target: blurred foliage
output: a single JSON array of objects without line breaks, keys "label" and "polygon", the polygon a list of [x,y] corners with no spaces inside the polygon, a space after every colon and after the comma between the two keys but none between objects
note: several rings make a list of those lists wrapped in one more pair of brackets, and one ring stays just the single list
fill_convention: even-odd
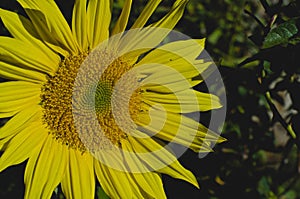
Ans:
[{"label": "blurred foliage", "polygon": [[297,58],[300,54],[299,27],[300,1],[236,1],[216,1],[212,3],[195,3],[199,9],[203,6],[203,19],[196,19],[200,25],[199,32],[204,29],[203,33],[208,39],[208,50],[219,64],[225,83],[228,98],[226,123],[222,134],[227,138],[228,142],[217,147],[215,153],[200,161],[199,166],[202,170],[199,179],[203,186],[199,196],[206,198],[227,198],[237,196],[248,198],[300,198],[299,161],[299,97],[299,68]]},{"label": "blurred foliage", "polygon": [[[300,1],[290,0],[213,0],[190,0],[183,18],[178,24],[177,29],[193,38],[207,37],[207,50],[215,60],[222,74],[227,93],[227,116],[222,135],[229,141],[215,147],[215,152],[200,160],[196,154],[189,151],[181,157],[181,162],[196,175],[202,189],[198,190],[184,182],[163,175],[166,192],[169,198],[177,198],[184,195],[188,198],[209,198],[213,199],[242,197],[247,198],[294,199],[300,198],[300,182],[299,178],[300,166],[300,128],[299,124],[300,118],[299,112],[300,108],[300,68],[298,58],[300,58]],[[10,168],[0,174],[0,198],[21,198],[24,188],[22,182],[24,164]],[[164,0],[150,21],[155,21],[165,14],[172,4],[173,0]],[[135,0],[129,24],[132,24],[141,11],[145,4],[145,0]],[[73,1],[57,1],[60,7],[69,22],[71,17]],[[15,1],[1,0],[0,7],[23,12]],[[114,4],[114,23],[124,2],[123,0],[116,0]],[[59,189],[53,194],[53,198],[63,198]],[[1,35],[9,35],[2,25],[0,27]],[[104,194],[99,187],[96,192],[99,197]]]}]

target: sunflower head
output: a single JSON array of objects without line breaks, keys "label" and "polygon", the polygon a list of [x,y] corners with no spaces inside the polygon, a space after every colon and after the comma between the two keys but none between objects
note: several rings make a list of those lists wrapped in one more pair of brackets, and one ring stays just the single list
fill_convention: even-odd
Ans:
[{"label": "sunflower head", "polygon": [[0,159],[0,171],[12,165],[18,164],[28,159],[24,179],[26,187],[24,198],[50,198],[53,191],[59,185],[67,198],[94,198],[96,178],[105,192],[112,198],[166,198],[160,174],[166,174],[186,181],[198,187],[198,182],[191,172],[182,167],[172,149],[173,143],[179,144],[196,152],[210,152],[212,145],[225,140],[199,122],[199,118],[190,118],[190,114],[217,109],[222,106],[219,99],[216,95],[198,91],[192,88],[201,83],[205,83],[205,74],[209,74],[216,69],[212,61],[198,57],[204,50],[204,39],[183,39],[174,40],[168,36],[172,32],[180,38],[184,38],[172,30],[182,16],[187,0],[176,0],[166,15],[152,24],[145,26],[161,1],[150,0],[131,27],[127,27],[128,20],[133,0],[125,0],[123,9],[115,25],[111,27],[112,8],[110,0],[75,0],[72,19],[71,29],[54,1],[29,0],[18,0],[26,13],[26,17],[0,8],[0,17],[13,38],[0,36],[0,76],[10,80],[0,84],[0,118],[11,117],[5,126],[0,129],[0,149],[4,151]]}]

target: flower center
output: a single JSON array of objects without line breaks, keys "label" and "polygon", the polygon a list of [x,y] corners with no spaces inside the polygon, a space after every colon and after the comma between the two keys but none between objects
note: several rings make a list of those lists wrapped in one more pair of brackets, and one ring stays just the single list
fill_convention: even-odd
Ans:
[{"label": "flower center", "polygon": [[[116,83],[122,76],[134,66],[121,58],[114,60],[104,71],[96,84],[92,82],[88,87],[84,87],[80,92],[80,100],[84,107],[91,107],[87,110],[95,110],[97,122],[103,132],[95,131],[94,124],[89,124],[89,119],[85,118],[79,121],[79,128],[77,122],[75,126],[73,111],[74,104],[72,104],[74,84],[80,67],[88,55],[86,52],[81,54],[70,56],[63,60],[54,76],[48,77],[47,81],[42,88],[41,99],[41,103],[43,110],[43,120],[53,138],[65,145],[83,152],[90,150],[98,150],[112,145],[121,146],[122,139],[126,139],[128,132],[124,132],[123,128],[121,129],[116,122],[114,116],[116,115],[122,117],[122,108],[115,113],[112,113],[112,104],[113,90]],[[139,108],[142,101],[139,88],[131,96],[129,104],[130,117],[134,120],[139,112]],[[80,130],[85,127],[85,133],[89,133],[90,140],[88,144],[82,141],[78,131],[82,131]]]}]

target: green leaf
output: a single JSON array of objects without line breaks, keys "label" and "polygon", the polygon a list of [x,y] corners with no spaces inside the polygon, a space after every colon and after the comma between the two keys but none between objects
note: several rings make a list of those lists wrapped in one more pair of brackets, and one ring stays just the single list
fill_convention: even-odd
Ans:
[{"label": "green leaf", "polygon": [[291,190],[287,192],[287,193],[280,197],[280,199],[296,199],[297,197],[297,193],[295,191]]},{"label": "green leaf", "polygon": [[289,42],[289,44],[296,45],[299,43],[300,43],[300,37],[296,37],[292,38]]},{"label": "green leaf", "polygon": [[263,177],[262,177],[258,183],[258,192],[262,195],[268,195],[270,191],[270,188],[268,180],[265,176]]},{"label": "green leaf", "polygon": [[291,38],[298,33],[298,29],[296,25],[296,20],[293,19],[281,24],[277,27],[272,29],[265,38],[263,45],[263,48],[269,48],[274,46],[288,43],[290,38]]},{"label": "green leaf", "polygon": [[107,196],[103,189],[99,186],[97,186],[97,195],[98,199],[110,199],[109,196]]}]

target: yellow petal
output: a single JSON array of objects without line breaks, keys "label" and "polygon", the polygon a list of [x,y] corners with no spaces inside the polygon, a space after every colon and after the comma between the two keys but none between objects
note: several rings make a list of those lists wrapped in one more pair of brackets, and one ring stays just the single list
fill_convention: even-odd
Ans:
[{"label": "yellow petal", "polygon": [[158,172],[168,175],[174,178],[183,180],[190,183],[195,186],[195,187],[200,188],[196,178],[193,173],[186,169],[177,161],[173,163],[164,168],[160,169]]},{"label": "yellow petal", "polygon": [[[158,53],[158,54],[147,60],[141,60],[141,62],[137,63],[136,66],[141,68],[140,69],[139,71],[141,75],[143,75],[147,77],[154,76],[153,78],[158,78],[161,73],[166,78],[163,78],[168,80],[171,82],[175,80],[173,79],[172,79],[176,73],[180,73],[181,77],[188,80],[188,79],[197,78],[197,80],[201,80],[205,77],[207,77],[214,71],[214,67],[209,67],[214,65],[213,64],[212,62],[207,62],[199,64],[193,64],[183,59],[175,59],[174,56],[169,59],[166,57],[169,60],[164,60],[165,54],[163,53]],[[169,70],[163,70],[165,69],[161,66],[171,69]],[[205,70],[205,76],[203,78],[202,76],[202,75]],[[207,68],[208,69],[210,69],[209,73],[206,72]],[[157,57],[161,57],[161,59],[157,59]]]},{"label": "yellow petal", "polygon": [[0,77],[11,80],[19,80],[31,82],[36,83],[41,83],[39,84],[46,82],[46,75],[39,72],[28,69],[22,68],[18,66],[0,61]]},{"label": "yellow petal", "polygon": [[[193,87],[193,81],[195,81],[193,78],[200,74],[199,73],[196,69],[192,69],[183,73],[181,73],[177,71],[172,70],[172,72],[168,70],[164,70],[164,68],[161,68],[160,73],[158,72],[153,73],[155,74],[146,75],[142,78],[144,86],[147,90],[151,90],[155,92],[155,90],[160,90],[157,92],[172,93],[177,92],[188,89]],[[166,91],[161,91],[161,90],[165,90]],[[142,71],[141,74],[143,73]]]},{"label": "yellow petal", "polygon": [[154,92],[146,92],[142,93],[144,101],[148,104],[152,106],[158,104],[162,105],[165,110],[170,112],[177,113],[187,113],[199,111],[206,111],[214,109],[221,108],[222,106],[218,97],[214,95],[197,91],[190,89],[181,91],[175,93],[165,94]]},{"label": "yellow petal", "polygon": [[36,41],[38,37],[39,38],[38,34],[33,26],[33,25],[30,20],[23,16],[11,11],[2,9],[0,7],[0,16],[3,22],[3,23],[7,29],[12,35],[13,37],[23,41]]},{"label": "yellow petal", "polygon": [[126,56],[128,56],[132,58],[134,58],[154,48],[168,35],[171,30],[167,29],[160,29],[148,27],[141,29],[135,29],[128,31],[120,41],[120,43],[118,47],[118,51],[122,54],[130,54]]},{"label": "yellow petal", "polygon": [[[172,177],[184,180],[192,184],[197,187],[199,187],[196,179],[194,175],[189,171],[184,168],[176,159],[176,157],[165,148],[157,142],[155,141],[151,138],[131,138],[130,136],[130,142],[134,148],[136,152],[137,152],[141,153],[139,155],[142,160],[148,165],[148,167],[152,168],[156,171],[158,166],[159,166],[158,172],[166,174]],[[165,167],[161,168],[160,164],[161,165],[166,165]]]},{"label": "yellow petal", "polygon": [[121,13],[118,19],[112,32],[112,36],[113,35],[124,32],[126,28],[128,21],[128,20],[130,13],[132,2],[132,0],[126,0]]},{"label": "yellow petal", "polygon": [[11,112],[19,111],[27,107],[35,105],[39,103],[39,96],[35,97],[34,95],[34,97],[30,97],[25,100],[21,99],[22,100],[15,100],[7,102],[4,102],[0,103],[0,111],[2,114],[2,112],[6,113]]},{"label": "yellow petal", "polygon": [[40,96],[40,86],[36,84],[25,82],[19,81],[17,82],[8,82],[0,83],[0,113],[4,113],[6,114],[11,113],[10,117],[11,116],[29,106],[36,105],[39,103],[40,99],[39,94]]},{"label": "yellow petal", "polygon": [[94,0],[90,0],[88,5],[87,12],[87,17],[89,21],[88,24],[88,36],[90,48],[92,49],[94,48],[103,41],[109,38],[109,29],[111,18],[110,1],[106,0],[104,1]]},{"label": "yellow petal", "polygon": [[[182,16],[187,0],[177,0],[173,5],[170,11],[167,15],[157,22],[145,28],[141,29],[136,29],[126,34],[122,39],[119,50],[120,53],[123,54],[130,52],[130,56],[133,57],[139,56],[144,53],[155,47],[162,42],[164,38],[168,35],[175,26],[179,20]],[[152,11],[148,12],[151,13]]]},{"label": "yellow petal", "polygon": [[33,26],[33,24],[26,18],[21,15],[17,14],[17,13],[6,10],[0,9],[0,16],[5,26],[12,35],[13,37],[29,44],[30,45],[38,46],[39,50],[43,52],[52,62],[57,67],[60,60],[60,57],[46,46],[43,42],[36,38],[39,38],[38,34]]},{"label": "yellow petal", "polygon": [[[188,64],[193,64],[193,63],[197,56],[199,56],[202,51],[203,51],[204,47],[202,46],[205,41],[205,39],[201,39],[197,40],[190,39],[188,40],[171,42],[155,49],[145,56],[140,62],[140,64],[151,63],[171,64],[179,59],[181,59],[191,62]],[[176,64],[172,65],[169,65],[178,70],[179,70],[185,67],[178,65],[180,64]],[[187,69],[182,69],[185,70]]]},{"label": "yellow petal", "polygon": [[154,135],[159,138],[167,141],[177,143],[190,148],[196,152],[211,152],[210,142],[221,142],[225,140],[217,134],[211,131],[204,126],[198,122],[181,114],[178,114],[169,112],[168,111],[166,117],[164,112],[158,109],[152,108],[150,114],[146,113],[141,113],[136,123],[142,127],[145,131],[150,133],[150,135]]},{"label": "yellow petal", "polygon": [[[163,40],[170,32],[175,26],[179,20],[182,16],[187,0],[177,0],[172,7],[169,13],[159,21],[145,28],[138,30],[130,32],[124,36],[120,45],[120,50],[121,54],[130,52],[132,52],[130,56],[135,57],[140,55],[146,52],[160,44]],[[149,5],[149,10],[145,16],[145,18],[141,18],[136,27],[143,25],[147,19],[151,16],[153,10],[150,10],[157,6],[159,2]]]},{"label": "yellow petal", "polygon": [[[145,159],[149,158],[148,155],[152,156],[154,155],[150,153],[157,152],[155,149],[152,151],[153,148],[147,148],[144,146],[137,145],[133,137],[130,136],[127,141],[122,142],[122,148],[123,148],[131,153],[123,155],[129,168],[129,171],[133,171],[132,177],[140,187],[147,195],[147,197],[154,198],[166,198],[163,188],[163,186],[161,178],[158,174],[154,172],[156,166],[156,161],[160,161],[160,157],[155,160],[150,158],[153,164],[149,165],[145,164]],[[140,139],[152,144],[152,138]],[[164,155],[164,152],[158,154],[160,155]],[[147,153],[144,157],[142,153]],[[138,170],[133,167],[139,167]],[[171,153],[170,155],[174,157]],[[140,173],[135,171],[140,171]],[[156,144],[158,143],[153,143]]]},{"label": "yellow petal", "polygon": [[19,131],[23,129],[33,121],[34,121],[39,118],[42,112],[42,111],[39,105],[35,105],[23,109],[19,112],[12,118],[2,127],[0,129],[0,139],[11,136],[12,135],[19,132]]},{"label": "yellow petal", "polygon": [[[174,4],[169,13],[159,21],[151,25],[147,28],[139,29],[134,30],[136,31],[131,31],[125,35],[120,44],[119,50],[121,54],[131,52],[130,56],[135,57],[140,55],[146,52],[160,44],[163,39],[167,36],[177,23],[182,16],[187,0],[177,0]],[[137,26],[142,25],[147,18],[149,18],[153,11],[149,10],[145,18],[141,20]],[[152,4],[153,7],[149,6],[149,9],[153,8],[159,4]]]},{"label": "yellow petal", "polygon": [[73,7],[72,24],[72,32],[75,38],[77,39],[78,43],[83,51],[87,51],[88,50],[88,46],[87,27],[88,27],[87,24],[88,21],[87,16],[86,5],[87,7],[87,0],[75,0],[74,9]]},{"label": "yellow petal", "polygon": [[148,198],[156,198],[165,199],[166,197],[163,187],[163,183],[162,182],[161,177],[158,173],[154,172],[149,172],[147,173],[133,173],[131,174],[133,179],[135,180],[135,184],[136,182],[144,192],[146,192],[145,196],[143,197]]},{"label": "yellow petal", "polygon": [[161,0],[149,0],[148,2],[139,16],[131,28],[132,29],[137,28],[141,28],[146,24],[148,20],[154,12],[158,6],[160,4]]},{"label": "yellow petal", "polygon": [[29,158],[31,153],[35,148],[39,148],[40,144],[44,142],[44,141],[48,135],[48,133],[46,129],[42,126],[41,127],[41,123],[35,122],[28,126],[23,130],[10,139],[6,147],[4,152],[0,158],[0,172],[7,168],[7,167],[18,164],[24,161]]},{"label": "yellow petal", "polygon": [[176,1],[171,9],[171,11],[165,16],[162,19],[155,23],[150,26],[154,27],[165,28],[169,29],[173,29],[178,22],[182,16],[184,11],[184,9],[188,1],[189,0],[176,0]]},{"label": "yellow petal", "polygon": [[[138,63],[136,64],[139,74],[144,84],[143,89],[159,93],[172,93],[182,91],[193,87],[202,82],[214,72],[216,68],[213,62],[205,62],[202,60],[193,60],[194,64],[192,64],[186,60],[181,58],[177,59],[171,53],[165,52],[158,53],[154,56],[144,57],[147,59],[143,59]],[[162,59],[157,59],[158,56]],[[152,54],[150,52],[148,55]]]},{"label": "yellow petal", "polygon": [[194,65],[201,75],[204,71],[205,73],[204,79],[206,77],[207,77],[216,70],[216,68],[213,62],[206,62],[203,60],[195,60],[194,63]]},{"label": "yellow petal", "polygon": [[68,54],[66,51],[73,54],[76,54],[80,51],[78,45],[73,37],[72,33],[67,22],[54,1],[45,1],[33,0],[29,1],[23,0],[18,0],[31,20],[36,30],[43,41],[47,43],[51,48],[59,53],[63,54],[64,56]]},{"label": "yellow petal", "polygon": [[139,198],[144,198],[137,184],[132,178],[130,174],[125,172],[119,171],[106,166],[100,162],[95,161],[95,171],[99,182],[101,186],[107,195],[112,198],[120,198],[124,199]]},{"label": "yellow petal", "polygon": [[10,82],[6,82],[0,83],[0,103],[1,103],[13,100],[25,99],[29,97],[38,96],[40,95],[41,87],[41,85],[28,82],[20,81],[8,81]]},{"label": "yellow petal", "polygon": [[[3,99],[0,98],[0,112],[9,112],[18,110],[22,110],[25,107],[32,105],[38,104],[40,102],[40,98],[38,90],[37,92],[30,96],[23,99],[18,99],[18,96],[15,95],[15,97],[11,96],[2,95],[3,97]],[[7,99],[10,97],[13,99],[9,100],[4,100]]]},{"label": "yellow petal", "polygon": [[13,116],[19,112],[20,111],[14,111],[12,112],[0,112],[0,118],[8,118]]},{"label": "yellow petal", "polygon": [[95,194],[95,177],[93,165],[93,158],[90,154],[86,153],[83,154],[77,150],[69,149],[69,162],[63,179],[62,180],[62,188],[63,192],[67,198],[77,199],[93,199]]},{"label": "yellow petal", "polygon": [[148,91],[151,92],[163,93],[168,94],[176,92],[179,92],[184,90],[189,89],[192,87],[192,83],[191,79],[179,78],[177,76],[176,80],[172,81],[161,78],[163,77],[158,77],[161,79],[154,79],[155,76],[151,76],[151,80],[150,77],[147,81],[151,82],[152,78],[155,82],[161,81],[160,82],[158,85],[157,83],[153,84],[150,83],[143,86],[143,89]]},{"label": "yellow petal", "polygon": [[[204,77],[208,77],[211,73],[208,73],[207,68],[213,64],[212,62],[196,63],[196,57],[200,54],[202,50],[201,46],[204,39],[200,40],[191,40],[174,42],[165,45],[154,50],[149,53],[140,61],[136,65],[139,69],[140,74],[144,76],[144,83],[148,82],[152,83],[156,82],[157,84],[150,86],[153,87],[161,87],[158,84],[163,85],[170,87],[173,91],[184,90],[184,88],[190,88],[202,82],[203,81],[202,74],[205,70]],[[153,88],[155,89],[166,90],[162,87],[160,88]]]},{"label": "yellow petal", "polygon": [[58,185],[61,181],[65,172],[66,167],[68,160],[68,148],[55,140],[52,137],[48,136],[45,142],[43,142],[41,148],[36,148],[32,153],[28,161],[26,166],[24,178],[25,186],[25,199],[40,198],[50,198],[54,190]]},{"label": "yellow petal", "polygon": [[[192,87],[192,80],[191,78],[187,78],[182,74],[179,72],[169,67],[163,67],[159,64],[149,64],[149,66],[156,68],[160,66],[161,70],[156,72],[152,74],[151,73],[147,73],[148,69],[144,70],[144,65],[139,67],[141,67],[141,68],[139,72],[142,77],[143,89],[148,91],[162,93],[173,93],[189,89]],[[199,74],[197,73],[199,72],[195,71],[194,75]],[[156,70],[158,69],[153,69]]]},{"label": "yellow petal", "polygon": [[141,29],[134,29],[126,34],[122,39],[119,46],[119,50],[120,54],[125,54],[129,52],[131,57],[137,57],[155,47],[160,44],[163,40],[170,32],[174,27],[182,16],[187,0],[177,0],[174,4],[169,13],[159,21],[145,28]]},{"label": "yellow petal", "polygon": [[35,70],[39,71],[43,73],[48,73],[49,75],[53,75],[56,70],[58,66],[58,62],[54,63],[51,59],[38,48],[37,47],[19,40],[7,37],[0,37],[0,56],[2,61],[7,63],[9,64],[16,65],[22,68]]}]

